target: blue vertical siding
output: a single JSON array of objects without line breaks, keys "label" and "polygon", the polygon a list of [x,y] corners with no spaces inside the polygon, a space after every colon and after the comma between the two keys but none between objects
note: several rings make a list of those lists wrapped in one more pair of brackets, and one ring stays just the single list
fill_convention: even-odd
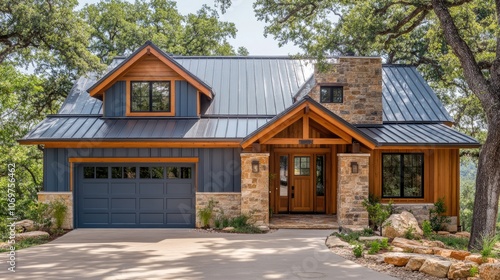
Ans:
[{"label": "blue vertical siding", "polygon": [[126,94],[126,81],[118,81],[111,87],[105,92],[104,109],[104,117],[121,117],[125,116],[125,109],[126,104],[125,100]]},{"label": "blue vertical siding", "polygon": [[176,81],[175,88],[176,94],[175,98],[176,114],[177,117],[197,117],[197,90],[190,84],[186,81]]},{"label": "blue vertical siding", "polygon": [[198,180],[198,192],[241,192],[241,162],[240,157],[241,149],[235,148],[224,149],[194,148],[134,148],[128,149],[124,148],[102,149],[61,149],[45,148],[44,153],[44,191],[58,192],[69,191],[69,158],[74,157],[79,157],[83,158],[88,157],[96,158],[103,157],[118,157],[116,158],[138,157],[155,158],[160,157],[164,158],[173,157],[195,157],[199,159],[197,172]]}]

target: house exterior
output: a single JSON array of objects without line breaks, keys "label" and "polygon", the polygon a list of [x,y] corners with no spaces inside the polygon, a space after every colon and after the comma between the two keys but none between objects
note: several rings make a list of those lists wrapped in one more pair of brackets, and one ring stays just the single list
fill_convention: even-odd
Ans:
[{"label": "house exterior", "polygon": [[116,227],[199,227],[197,211],[213,198],[226,215],[248,214],[256,224],[269,224],[269,213],[313,213],[336,214],[340,226],[367,226],[369,217],[360,203],[371,193],[387,201],[392,200],[398,208],[411,210],[420,221],[427,218],[429,206],[443,196],[450,215],[457,226],[459,209],[459,149],[479,147],[478,141],[451,128],[453,121],[437,97],[413,66],[382,65],[380,57],[340,57],[332,61],[328,72],[317,71],[313,62],[285,57],[187,57],[168,55],[148,41],[130,56],[115,58],[104,75],[81,77],[75,84],[57,115],[50,115],[22,139],[19,143],[42,145],[44,152],[44,186],[38,197],[41,202],[63,197],[71,210],[65,226],[69,228]]}]

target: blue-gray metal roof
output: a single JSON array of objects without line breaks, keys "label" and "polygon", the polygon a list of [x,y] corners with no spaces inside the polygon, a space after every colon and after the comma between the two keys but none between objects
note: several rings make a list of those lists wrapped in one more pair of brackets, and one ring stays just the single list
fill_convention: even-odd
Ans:
[{"label": "blue-gray metal roof", "polygon": [[270,120],[270,118],[228,118],[174,119],[154,119],[134,118],[106,119],[96,116],[68,116],[60,117],[54,116],[46,119],[27,135],[22,140],[54,141],[101,140],[138,140],[142,139],[165,140],[216,139],[241,139],[260,127]]},{"label": "blue-gray metal roof", "polygon": [[473,138],[459,132],[443,124],[383,124],[385,125],[372,126],[366,125],[358,126],[358,129],[366,135],[377,142],[377,146],[394,145],[400,146],[409,145],[444,146],[449,146],[458,145],[462,147],[468,146],[473,147],[478,147],[480,144]]},{"label": "blue-gray metal roof", "polygon": [[[293,104],[294,96],[307,94],[306,90],[311,88],[313,66],[310,61],[293,59],[286,57],[184,57],[174,57],[177,62],[212,88],[216,96],[207,109],[204,115],[272,116],[277,115]],[[408,66],[401,66],[383,65],[383,122],[452,122],[453,120],[435,94],[414,67]],[[59,114],[102,114],[102,101],[88,96],[87,89],[95,84],[97,77],[92,75],[88,77],[82,77],[77,81],[60,110]],[[121,64],[125,58],[119,58],[114,60],[107,71],[111,70]]]}]

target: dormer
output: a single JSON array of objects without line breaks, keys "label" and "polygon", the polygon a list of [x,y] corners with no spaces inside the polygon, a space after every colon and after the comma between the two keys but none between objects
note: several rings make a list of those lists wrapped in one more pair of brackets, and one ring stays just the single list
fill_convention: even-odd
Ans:
[{"label": "dormer", "polygon": [[209,100],[213,99],[213,93],[210,87],[178,63],[169,55],[165,53],[152,43],[148,41],[142,46],[88,89],[90,96],[102,100],[103,104],[103,117],[200,117],[200,96],[205,95]]}]

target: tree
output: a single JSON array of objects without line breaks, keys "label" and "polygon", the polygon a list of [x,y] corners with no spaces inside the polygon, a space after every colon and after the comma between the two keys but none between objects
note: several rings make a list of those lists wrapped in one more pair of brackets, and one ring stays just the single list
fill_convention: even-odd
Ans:
[{"label": "tree", "polygon": [[170,53],[181,55],[236,55],[234,48],[229,44],[228,39],[236,36],[237,29],[233,23],[220,21],[217,11],[207,6],[203,6],[194,14],[182,15],[178,12],[175,1],[161,0],[139,1],[132,3],[121,0],[106,0],[95,4],[87,5],[81,10],[81,15],[91,27],[91,33],[90,50],[107,63],[116,55],[129,54],[150,39],[162,49]]},{"label": "tree", "polygon": [[[479,137],[484,131],[481,127],[487,127],[488,131],[479,155],[479,159],[471,238],[469,248],[480,248],[480,236],[494,234],[500,191],[500,114],[500,41],[499,34],[500,0],[369,0],[365,1],[345,0],[325,0],[321,1],[301,0],[256,0],[254,6],[257,17],[267,23],[265,30],[266,35],[272,34],[281,45],[290,42],[304,49],[307,55],[316,57],[321,60],[330,55],[350,54],[359,55],[380,55],[389,63],[408,63],[418,66],[446,104],[452,104],[462,129],[477,130]],[[215,0],[223,11],[231,4],[231,0]]]}]

